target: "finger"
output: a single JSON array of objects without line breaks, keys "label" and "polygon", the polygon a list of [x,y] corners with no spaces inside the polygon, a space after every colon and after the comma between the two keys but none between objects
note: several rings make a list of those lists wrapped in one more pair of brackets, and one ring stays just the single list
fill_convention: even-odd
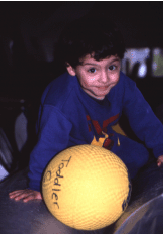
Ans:
[{"label": "finger", "polygon": [[12,199],[13,199],[17,197],[23,193],[21,192],[17,193],[15,193],[8,196]]},{"label": "finger", "polygon": [[42,197],[40,192],[36,192],[31,194],[29,196],[22,201],[27,202],[31,200],[42,200]]},{"label": "finger", "polygon": [[29,196],[30,196],[30,194],[23,192],[25,193],[22,193],[14,197],[15,200],[17,201],[25,198]]},{"label": "finger", "polygon": [[29,196],[24,199],[23,198],[23,202],[27,203],[27,202],[31,200],[35,200],[36,198],[32,195]]},{"label": "finger", "polygon": [[41,193],[35,192],[32,193],[25,197],[27,198],[23,199],[24,202],[29,202],[27,201],[33,200],[40,199],[40,198],[39,194]]},{"label": "finger", "polygon": [[13,195],[8,196],[12,199],[14,199],[19,197],[24,194],[21,192],[19,193],[17,193]]},{"label": "finger", "polygon": [[23,191],[24,190],[18,190],[14,191],[8,194],[10,195],[14,195],[19,193]]}]

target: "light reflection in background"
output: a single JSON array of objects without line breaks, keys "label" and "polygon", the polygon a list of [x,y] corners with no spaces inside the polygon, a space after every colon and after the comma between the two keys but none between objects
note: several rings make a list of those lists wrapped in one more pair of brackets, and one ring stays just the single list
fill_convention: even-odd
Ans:
[{"label": "light reflection in background", "polygon": [[153,59],[152,68],[153,76],[159,77],[163,77],[163,49],[159,48],[155,48],[153,51]]},{"label": "light reflection in background", "polygon": [[133,70],[136,64],[138,67],[137,74],[134,74],[139,78],[145,78],[147,74],[149,68],[147,64],[148,59],[149,60],[151,65],[150,69],[151,73],[150,76],[155,77],[162,77],[163,79],[163,49],[161,48],[152,48],[154,49],[146,48],[128,48],[123,60],[122,61],[122,72],[123,72],[127,75],[131,75]]}]

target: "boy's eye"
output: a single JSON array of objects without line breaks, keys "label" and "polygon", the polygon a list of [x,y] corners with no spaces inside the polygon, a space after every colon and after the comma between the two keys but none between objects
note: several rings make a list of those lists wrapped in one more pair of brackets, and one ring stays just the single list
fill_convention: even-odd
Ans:
[{"label": "boy's eye", "polygon": [[96,69],[94,68],[92,68],[90,69],[89,70],[90,73],[95,73],[96,71]]},{"label": "boy's eye", "polygon": [[117,67],[113,65],[109,67],[109,70],[115,70],[116,68]]}]

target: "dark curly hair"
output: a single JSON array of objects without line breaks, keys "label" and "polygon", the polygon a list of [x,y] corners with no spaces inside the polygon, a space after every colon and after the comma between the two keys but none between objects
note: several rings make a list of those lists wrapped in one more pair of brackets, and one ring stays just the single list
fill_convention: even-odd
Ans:
[{"label": "dark curly hair", "polygon": [[91,54],[93,58],[97,61],[112,55],[117,55],[121,58],[125,57],[124,56],[125,51],[125,46],[122,34],[117,27],[115,23],[108,19],[100,17],[101,18],[91,18],[85,17],[74,21],[67,25],[65,29],[61,34],[58,42],[57,49],[57,59],[59,59],[61,63],[66,65],[69,64],[74,68],[78,65],[80,65],[79,59],[87,55],[87,54]]}]

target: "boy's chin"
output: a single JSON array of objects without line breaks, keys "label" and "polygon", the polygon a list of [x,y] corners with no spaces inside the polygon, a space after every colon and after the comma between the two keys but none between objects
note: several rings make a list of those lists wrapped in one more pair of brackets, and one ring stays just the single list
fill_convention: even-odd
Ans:
[{"label": "boy's chin", "polygon": [[95,99],[100,100],[104,100],[106,95],[101,95],[103,96],[97,95],[90,95]]},{"label": "boy's chin", "polygon": [[105,98],[105,96],[101,97],[97,96],[95,98],[99,100],[104,100]]},{"label": "boy's chin", "polygon": [[102,92],[98,93],[96,93],[95,98],[101,100],[102,100],[106,97],[105,96],[109,94],[110,90],[108,91],[100,93]]},{"label": "boy's chin", "polygon": [[105,93],[104,91],[102,92],[91,92],[87,90],[84,89],[85,92],[90,96],[95,99],[100,100],[106,99],[105,98],[105,96],[111,91],[109,90],[108,92],[108,89]]}]

